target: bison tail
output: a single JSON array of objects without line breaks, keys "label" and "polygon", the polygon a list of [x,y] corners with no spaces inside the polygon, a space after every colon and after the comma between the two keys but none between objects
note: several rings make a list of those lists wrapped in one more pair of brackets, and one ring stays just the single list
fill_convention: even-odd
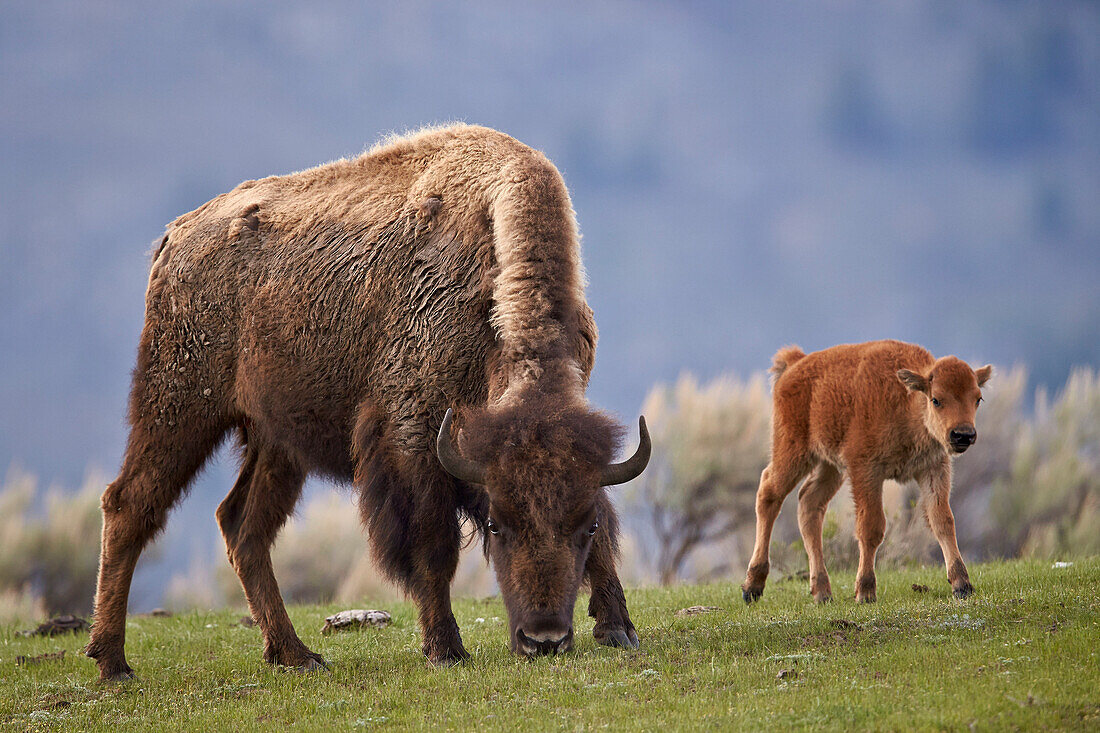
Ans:
[{"label": "bison tail", "polygon": [[791,345],[782,348],[774,355],[772,367],[768,370],[777,381],[783,373],[792,365],[807,355],[796,345]]}]

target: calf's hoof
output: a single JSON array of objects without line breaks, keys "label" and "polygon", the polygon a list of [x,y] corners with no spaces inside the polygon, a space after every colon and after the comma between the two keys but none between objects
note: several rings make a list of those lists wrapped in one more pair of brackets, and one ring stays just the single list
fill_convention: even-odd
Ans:
[{"label": "calf's hoof", "polygon": [[764,591],[763,587],[758,587],[760,588],[742,586],[743,599],[746,604],[749,604],[760,599]]},{"label": "calf's hoof", "polygon": [[632,649],[638,649],[640,645],[639,639],[634,628],[619,627],[605,631],[600,631],[594,632],[594,637],[598,643],[615,648]]},{"label": "calf's hoof", "polygon": [[877,584],[875,576],[871,575],[864,578],[857,578],[856,587],[856,601],[859,603],[874,603],[877,599]]},{"label": "calf's hoof", "polygon": [[970,582],[966,581],[953,589],[953,594],[955,598],[962,599],[968,598],[970,596],[974,593],[974,588]]},{"label": "calf's hoof", "polygon": [[823,592],[812,593],[814,601],[818,604],[822,604],[831,603],[833,599],[831,591],[821,591]]}]

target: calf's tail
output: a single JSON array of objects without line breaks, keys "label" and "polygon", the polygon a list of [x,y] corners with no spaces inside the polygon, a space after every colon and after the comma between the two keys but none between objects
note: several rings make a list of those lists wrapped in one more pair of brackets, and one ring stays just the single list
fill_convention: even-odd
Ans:
[{"label": "calf's tail", "polygon": [[790,345],[782,348],[774,355],[772,367],[769,370],[775,380],[778,380],[783,373],[792,365],[807,355],[796,345]]}]

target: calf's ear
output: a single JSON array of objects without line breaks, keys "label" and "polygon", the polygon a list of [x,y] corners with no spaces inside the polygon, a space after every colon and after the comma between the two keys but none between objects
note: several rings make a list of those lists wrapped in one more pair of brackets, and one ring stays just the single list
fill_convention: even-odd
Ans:
[{"label": "calf's ear", "polygon": [[901,369],[896,373],[899,380],[909,391],[917,391],[927,393],[929,389],[929,383],[927,379],[921,375],[906,369]]},{"label": "calf's ear", "polygon": [[993,366],[988,364],[975,371],[975,375],[977,379],[978,386],[981,387],[985,385],[993,375]]}]

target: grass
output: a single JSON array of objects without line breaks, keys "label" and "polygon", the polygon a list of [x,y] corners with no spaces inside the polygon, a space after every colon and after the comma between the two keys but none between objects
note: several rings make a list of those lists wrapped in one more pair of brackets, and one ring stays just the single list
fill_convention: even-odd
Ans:
[{"label": "grass", "polygon": [[[128,657],[140,678],[122,686],[97,683],[93,662],[79,654],[86,637],[23,638],[10,626],[0,628],[0,728],[105,730],[406,729],[463,730],[690,729],[1100,729],[1100,558],[1087,558],[1057,570],[1049,562],[1020,561],[972,566],[977,595],[963,602],[952,598],[941,568],[927,567],[879,573],[879,603],[862,607],[851,601],[852,574],[837,573],[832,583],[842,599],[821,608],[812,604],[804,580],[771,581],[761,602],[746,608],[734,583],[630,591],[627,596],[644,648],[628,653],[594,644],[583,598],[577,607],[578,648],[569,655],[526,662],[507,653],[505,613],[499,599],[456,600],[455,612],[474,661],[453,669],[429,669],[420,654],[414,609],[407,602],[391,605],[394,623],[390,628],[320,636],[324,616],[341,609],[335,606],[294,607],[290,613],[304,641],[331,662],[332,673],[304,675],[271,668],[261,661],[259,630],[238,625],[239,612],[190,613],[169,618],[133,617],[128,621]],[[15,658],[62,651],[64,658],[17,666]],[[717,606],[722,610],[679,618],[675,611],[693,605]],[[912,584],[929,585],[928,593],[913,592]]]}]

